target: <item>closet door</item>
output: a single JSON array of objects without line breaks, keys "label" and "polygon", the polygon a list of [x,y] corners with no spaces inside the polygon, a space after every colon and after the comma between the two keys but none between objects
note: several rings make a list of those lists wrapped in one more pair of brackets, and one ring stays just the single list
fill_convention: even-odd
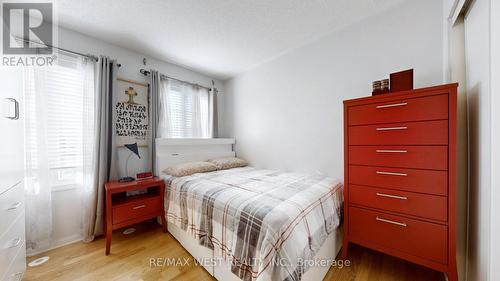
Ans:
[{"label": "closet door", "polygon": [[22,69],[19,67],[10,67],[0,66],[0,112],[0,194],[4,192],[13,186],[21,182],[23,178],[24,160],[23,148],[24,146],[24,138],[22,98]]}]

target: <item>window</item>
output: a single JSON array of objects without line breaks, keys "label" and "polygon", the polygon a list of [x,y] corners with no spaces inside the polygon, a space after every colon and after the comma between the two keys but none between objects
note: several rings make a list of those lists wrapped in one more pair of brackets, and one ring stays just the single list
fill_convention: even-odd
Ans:
[{"label": "window", "polygon": [[159,101],[161,105],[159,114],[160,114],[159,122],[158,126],[159,136],[166,138],[208,138],[212,137],[212,103],[213,103],[210,92],[208,89],[178,81],[169,79],[161,81],[162,85]]},{"label": "window", "polygon": [[24,94],[26,109],[25,127],[26,133],[25,151],[26,155],[26,171],[35,183],[42,181],[54,188],[60,188],[77,187],[81,184],[85,166],[89,165],[91,154],[88,150],[91,146],[92,137],[94,133],[94,84],[93,67],[84,67],[80,58],[58,56],[58,65],[47,67],[26,69],[24,75]]}]

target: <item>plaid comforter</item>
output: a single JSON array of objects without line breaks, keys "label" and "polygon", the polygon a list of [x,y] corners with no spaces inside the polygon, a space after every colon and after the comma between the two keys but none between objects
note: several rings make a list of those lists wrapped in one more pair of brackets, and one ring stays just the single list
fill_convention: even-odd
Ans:
[{"label": "plaid comforter", "polygon": [[165,208],[167,220],[199,240],[200,244],[212,249],[229,264],[233,273],[243,280],[300,280],[307,269],[307,263],[301,261],[312,259],[328,236],[339,226],[343,200],[343,188],[340,182],[331,178],[319,175],[308,175],[282,172],[246,167],[207,173],[202,173],[180,178],[166,176]]}]

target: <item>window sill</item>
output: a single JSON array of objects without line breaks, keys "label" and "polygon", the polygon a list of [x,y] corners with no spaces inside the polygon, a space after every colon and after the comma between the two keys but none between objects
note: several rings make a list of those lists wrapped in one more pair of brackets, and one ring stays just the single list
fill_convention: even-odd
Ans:
[{"label": "window sill", "polygon": [[62,185],[54,186],[51,188],[51,192],[60,192],[72,190],[78,189],[82,186],[81,185],[75,184],[65,184],[67,185]]}]

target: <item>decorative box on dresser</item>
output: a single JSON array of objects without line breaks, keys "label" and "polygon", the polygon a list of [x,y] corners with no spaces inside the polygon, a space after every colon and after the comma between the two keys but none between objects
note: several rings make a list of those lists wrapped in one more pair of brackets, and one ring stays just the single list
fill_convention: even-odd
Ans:
[{"label": "decorative box on dresser", "polygon": [[347,257],[349,243],[354,243],[446,273],[450,281],[457,280],[456,254],[456,133],[457,83],[344,101],[344,114],[345,202],[344,209],[345,221],[342,256]]},{"label": "decorative box on dresser", "polygon": [[0,281],[10,281],[21,280],[26,269],[25,213],[24,184],[23,185],[24,169],[24,133],[22,107],[22,68],[16,68],[0,67],[0,82],[2,86],[0,93],[0,129],[4,133],[4,137],[0,138],[0,182]]}]

